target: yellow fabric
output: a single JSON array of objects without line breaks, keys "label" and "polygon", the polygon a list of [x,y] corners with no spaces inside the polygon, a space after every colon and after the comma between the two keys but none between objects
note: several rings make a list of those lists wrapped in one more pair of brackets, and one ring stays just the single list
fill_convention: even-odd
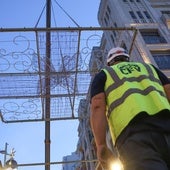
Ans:
[{"label": "yellow fabric", "polygon": [[[116,73],[119,79],[119,81],[123,81],[123,83],[109,92],[107,98],[107,103],[108,109],[115,101],[120,100],[121,102],[116,107],[111,110],[107,110],[111,112],[108,116],[109,127],[111,132],[112,139],[115,141],[122,131],[135,116],[139,113],[143,111],[147,112],[149,115],[153,115],[164,109],[169,109],[170,111],[170,106],[165,94],[164,90],[162,86],[159,81],[152,81],[148,78],[150,73],[148,71],[145,65],[139,63],[123,62],[112,66],[112,68]],[[120,82],[115,82],[115,78],[110,75],[106,67],[105,72],[107,77],[105,85],[105,92],[110,86]],[[153,72],[152,76],[157,80],[159,80],[158,76],[154,68],[150,64],[149,67]],[[153,89],[146,94],[141,93],[147,89]],[[134,77],[136,79],[129,80]],[[141,75],[144,77],[140,79]]]}]

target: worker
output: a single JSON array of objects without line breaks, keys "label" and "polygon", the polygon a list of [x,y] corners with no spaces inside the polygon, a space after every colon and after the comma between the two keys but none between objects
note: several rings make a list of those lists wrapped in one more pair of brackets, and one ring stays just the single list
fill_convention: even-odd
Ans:
[{"label": "worker", "polygon": [[170,82],[166,76],[156,67],[150,64],[129,61],[129,55],[126,50],[120,47],[116,47],[111,49],[108,54],[107,62],[107,66],[101,70],[98,74],[96,74],[92,82],[91,89],[91,103],[90,110],[91,108],[90,121],[97,149],[97,157],[104,169],[109,170],[111,161],[114,161],[115,157],[113,153],[108,147],[106,143],[106,136],[108,126],[114,146],[118,151],[119,156],[125,170],[170,170]]}]

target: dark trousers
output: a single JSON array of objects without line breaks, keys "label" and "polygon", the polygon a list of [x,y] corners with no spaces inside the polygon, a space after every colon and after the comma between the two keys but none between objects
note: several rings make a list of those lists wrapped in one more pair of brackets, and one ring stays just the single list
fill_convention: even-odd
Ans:
[{"label": "dark trousers", "polygon": [[128,137],[122,145],[118,145],[118,149],[120,156],[120,158],[124,166],[124,170],[170,170],[170,132],[169,134],[165,134],[158,132],[142,131],[144,132],[135,133]]}]

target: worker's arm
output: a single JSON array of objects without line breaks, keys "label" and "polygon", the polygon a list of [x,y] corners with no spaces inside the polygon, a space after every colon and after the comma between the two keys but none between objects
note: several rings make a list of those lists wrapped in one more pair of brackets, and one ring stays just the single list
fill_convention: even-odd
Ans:
[{"label": "worker's arm", "polygon": [[167,98],[170,104],[170,84],[167,84],[163,86],[164,88],[164,90],[166,94]]},{"label": "worker's arm", "polygon": [[102,92],[92,97],[91,104],[91,110],[90,121],[92,129],[96,144],[97,150],[97,156],[104,169],[109,169],[109,166],[110,162],[114,160],[113,154],[112,153],[108,148],[106,144],[106,132],[107,126],[106,111],[106,107],[105,94]]},{"label": "worker's arm", "polygon": [[96,95],[91,99],[91,111],[90,120],[92,129],[95,139],[97,147],[100,145],[106,144],[106,132],[107,124],[106,115],[106,110],[105,95],[104,93],[100,93]]}]

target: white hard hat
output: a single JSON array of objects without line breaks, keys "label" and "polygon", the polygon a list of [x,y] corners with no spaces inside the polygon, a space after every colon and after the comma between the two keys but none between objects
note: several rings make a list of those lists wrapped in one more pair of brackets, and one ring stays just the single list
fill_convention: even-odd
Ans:
[{"label": "white hard hat", "polygon": [[116,48],[112,48],[108,53],[107,59],[107,63],[108,63],[114,59],[115,57],[120,56],[125,56],[129,58],[129,55],[126,51],[126,50],[120,47],[114,47]]}]

